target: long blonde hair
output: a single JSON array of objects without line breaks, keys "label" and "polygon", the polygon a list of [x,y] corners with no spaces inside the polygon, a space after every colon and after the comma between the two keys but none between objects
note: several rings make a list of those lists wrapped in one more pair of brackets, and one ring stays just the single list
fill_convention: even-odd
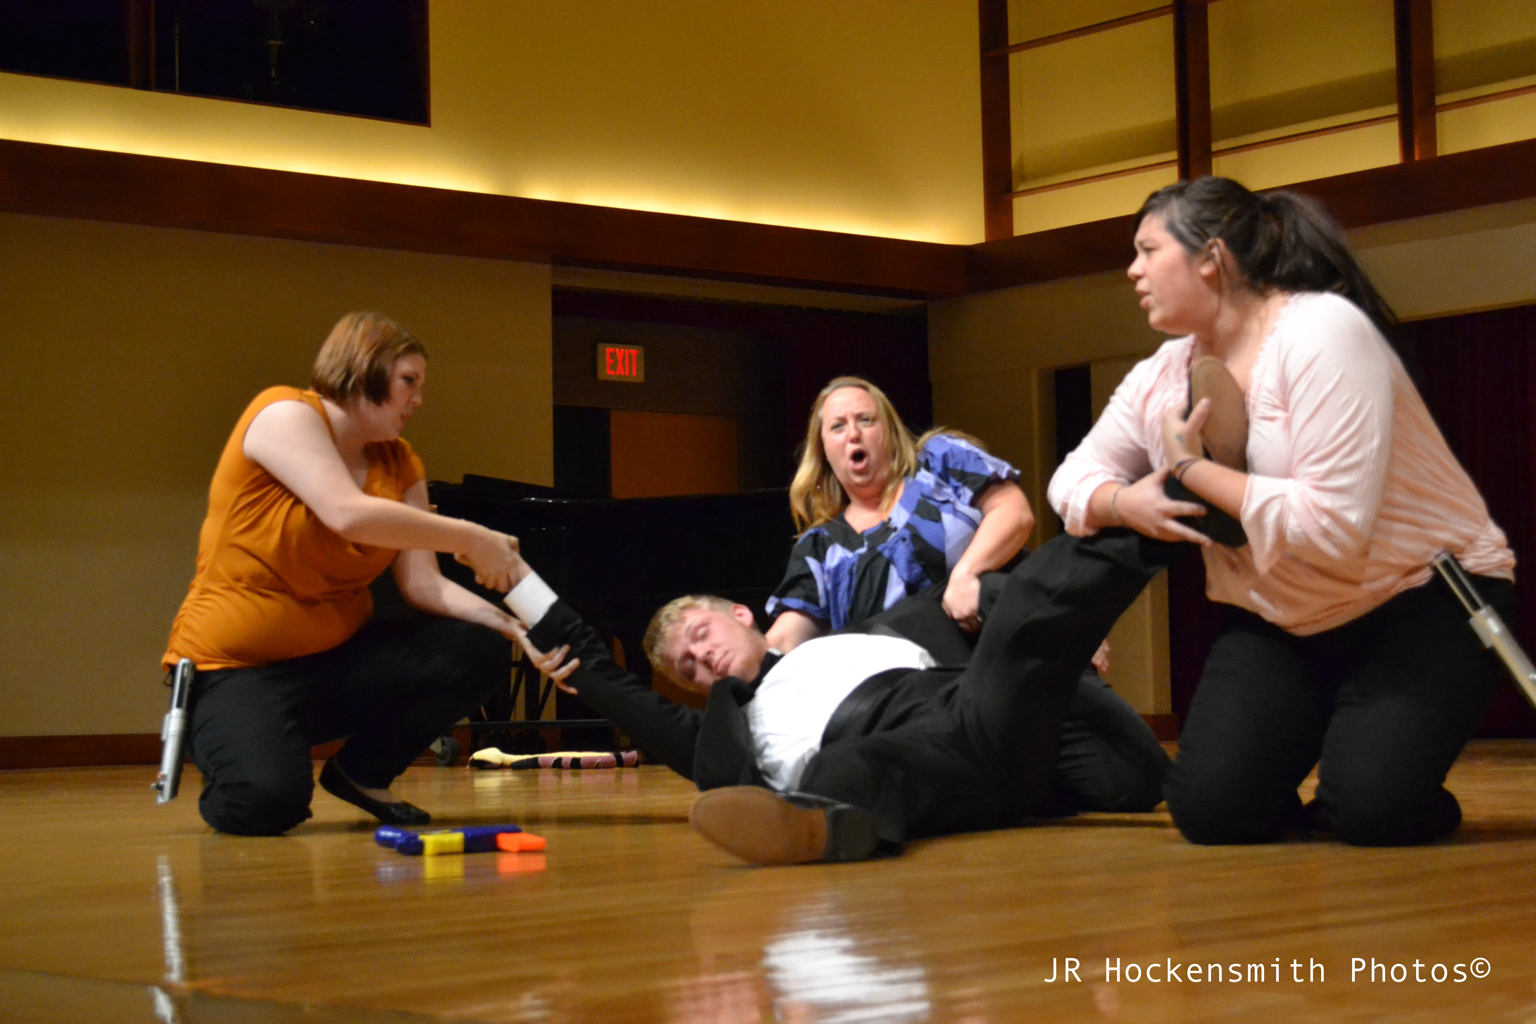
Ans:
[{"label": "long blonde hair", "polygon": [[803,532],[835,518],[849,503],[848,496],[834,474],[825,454],[821,439],[821,414],[827,398],[835,391],[849,387],[861,388],[875,400],[878,418],[886,434],[888,453],[888,476],[880,504],[882,510],[888,509],[893,502],[904,480],[916,472],[918,448],[913,436],[900,418],[890,400],[880,388],[863,378],[846,376],[834,378],[819,393],[810,411],[806,437],[797,469],[789,490],[791,510],[798,531]]}]

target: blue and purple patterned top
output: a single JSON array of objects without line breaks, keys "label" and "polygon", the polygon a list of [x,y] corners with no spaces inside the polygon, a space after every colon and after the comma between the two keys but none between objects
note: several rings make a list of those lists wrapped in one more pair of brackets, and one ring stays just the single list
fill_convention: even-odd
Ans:
[{"label": "blue and purple patterned top", "polygon": [[842,515],[806,531],[796,542],[783,580],[766,605],[770,619],[788,610],[800,611],[831,631],[857,624],[911,595],[946,582],[950,570],[970,543],[983,517],[976,505],[982,492],[994,483],[1018,480],[1017,469],[960,438],[942,434],[930,438],[919,453],[919,469],[907,482],[888,519],[861,534],[848,525]]}]

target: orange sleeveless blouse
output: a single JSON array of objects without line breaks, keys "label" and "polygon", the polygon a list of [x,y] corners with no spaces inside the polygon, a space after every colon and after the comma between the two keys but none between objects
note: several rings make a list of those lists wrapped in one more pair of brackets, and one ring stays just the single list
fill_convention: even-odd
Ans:
[{"label": "orange sleeveless blouse", "polygon": [[[207,517],[201,529],[195,576],[174,622],[162,662],[168,669],[182,657],[190,657],[201,671],[256,666],[328,650],[350,638],[373,613],[369,584],[394,562],[396,549],[350,543],[325,525],[289,489],[243,453],[243,438],[256,415],[275,402],[298,400],[316,409],[331,426],[318,393],[290,387],[273,387],[260,393],[244,411],[224,448],[212,480]],[[368,470],[363,492],[395,501],[425,476],[423,464],[406,441],[398,440],[366,446]]]}]

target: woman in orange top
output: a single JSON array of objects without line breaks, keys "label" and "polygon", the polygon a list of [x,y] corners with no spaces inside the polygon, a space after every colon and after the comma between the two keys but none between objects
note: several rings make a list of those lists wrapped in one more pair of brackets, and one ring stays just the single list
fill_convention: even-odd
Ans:
[{"label": "woman in orange top", "polygon": [[[308,818],[313,787],[310,745],[348,736],[346,747],[319,773],[322,787],[391,824],[423,824],[430,815],[390,794],[390,784],[431,741],[507,682],[514,620],[503,610],[442,577],[434,552],[453,552],[486,586],[508,590],[517,541],[474,523],[435,515],[429,507],[422,463],[399,433],[422,402],[427,353],[411,334],[380,313],[353,313],[339,320],[315,360],[311,391],[279,386],[260,393],[241,416],[216,466],[192,586],[174,622],[164,663],[190,657],[199,669],[190,734],[194,759],[205,779],[199,810],[214,829],[237,834],[278,835]],[[370,582],[391,566],[406,602],[429,615],[402,621],[371,621]]]}]

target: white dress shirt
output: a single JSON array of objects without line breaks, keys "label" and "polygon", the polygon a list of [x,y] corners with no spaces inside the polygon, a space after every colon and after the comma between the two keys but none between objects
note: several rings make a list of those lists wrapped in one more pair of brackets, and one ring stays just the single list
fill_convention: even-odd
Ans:
[{"label": "white dress shirt", "polygon": [[893,636],[844,634],[810,639],[786,655],[767,673],[745,710],[754,741],[757,764],[770,785],[779,790],[796,790],[809,760],[819,751],[822,735],[834,711],[858,685],[875,674],[897,668],[932,668],[936,663],[927,650],[909,640]]}]

